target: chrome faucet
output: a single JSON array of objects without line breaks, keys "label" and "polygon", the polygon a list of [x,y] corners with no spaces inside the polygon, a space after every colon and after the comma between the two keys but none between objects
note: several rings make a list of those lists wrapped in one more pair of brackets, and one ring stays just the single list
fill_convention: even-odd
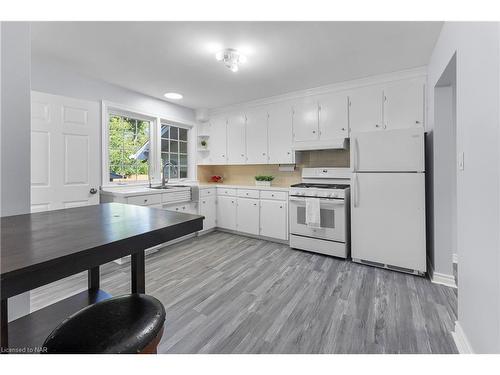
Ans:
[{"label": "chrome faucet", "polygon": [[168,177],[166,180],[166,172],[165,174],[166,167],[171,166],[175,168],[176,168],[176,165],[170,162],[171,161],[167,161],[163,164],[162,171],[162,182],[161,186],[164,187],[165,187],[168,182]]}]

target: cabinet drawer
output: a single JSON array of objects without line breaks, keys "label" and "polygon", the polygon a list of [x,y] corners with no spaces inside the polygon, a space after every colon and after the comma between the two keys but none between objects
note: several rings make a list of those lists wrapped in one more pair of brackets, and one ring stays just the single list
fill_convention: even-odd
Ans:
[{"label": "cabinet drawer", "polygon": [[264,199],[277,200],[287,200],[288,196],[287,192],[279,191],[273,191],[264,190],[260,191],[260,198]]},{"label": "cabinet drawer", "polygon": [[238,197],[253,198],[259,199],[259,192],[258,190],[244,189],[238,189]]},{"label": "cabinet drawer", "polygon": [[139,205],[151,205],[160,204],[161,202],[161,195],[159,194],[155,194],[151,195],[144,195],[131,197],[127,198],[127,202],[128,204]]},{"label": "cabinet drawer", "polygon": [[236,189],[228,188],[217,188],[217,195],[224,195],[231,196],[235,196],[237,195],[237,191]]},{"label": "cabinet drawer", "polygon": [[206,189],[200,189],[200,197],[204,197],[215,196],[216,194],[216,189],[214,188],[210,188]]}]

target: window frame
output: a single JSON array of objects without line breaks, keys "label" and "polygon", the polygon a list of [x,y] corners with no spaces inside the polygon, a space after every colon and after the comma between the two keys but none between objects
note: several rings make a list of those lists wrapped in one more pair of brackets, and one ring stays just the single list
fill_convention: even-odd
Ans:
[{"label": "window frame", "polygon": [[161,128],[162,124],[166,124],[181,128],[187,129],[188,133],[187,138],[187,178],[181,178],[169,179],[177,182],[191,180],[195,179],[195,166],[192,165],[194,154],[194,146],[193,133],[195,124],[167,116],[152,114],[147,112],[122,105],[104,101],[102,101],[102,111],[101,128],[102,132],[101,145],[101,186],[105,187],[128,186],[146,186],[150,183],[147,181],[113,182],[109,181],[109,119],[110,115],[124,116],[144,121],[150,122],[150,149],[151,159],[149,165],[149,171],[152,185],[161,183],[161,170],[162,166],[161,151]]},{"label": "window frame", "polygon": [[[190,173],[189,175],[191,157],[190,146],[190,130],[191,128],[187,125],[176,123],[172,121],[161,119],[159,126],[159,143],[158,148],[160,160],[160,168],[161,170],[163,165],[162,154],[163,152],[161,143],[163,138],[161,132],[162,126],[171,126],[175,127],[179,129],[187,129],[187,137],[186,142],[187,148],[186,152],[187,160],[185,165],[181,165],[187,167],[187,176],[184,178],[169,178],[169,180],[176,181],[185,181],[189,179]],[[179,148],[176,155],[179,155],[179,161],[180,159],[180,143],[185,141],[180,140],[178,135],[177,141]],[[177,172],[180,177],[180,166],[181,168],[180,161],[177,165]],[[169,177],[171,172],[171,169],[169,169]],[[171,153],[170,148],[168,153]],[[169,144],[171,141],[169,137]],[[161,179],[161,173],[160,176]]]}]

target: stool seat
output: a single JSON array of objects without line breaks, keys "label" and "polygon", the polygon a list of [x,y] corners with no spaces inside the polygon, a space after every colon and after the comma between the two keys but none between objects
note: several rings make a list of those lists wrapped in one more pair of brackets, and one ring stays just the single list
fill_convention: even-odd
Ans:
[{"label": "stool seat", "polygon": [[161,302],[155,298],[144,294],[131,294],[108,299],[89,306],[79,311],[67,318],[48,336],[43,345],[46,349],[45,353],[139,353],[158,337],[158,342],[162,333],[166,315],[165,310]]}]

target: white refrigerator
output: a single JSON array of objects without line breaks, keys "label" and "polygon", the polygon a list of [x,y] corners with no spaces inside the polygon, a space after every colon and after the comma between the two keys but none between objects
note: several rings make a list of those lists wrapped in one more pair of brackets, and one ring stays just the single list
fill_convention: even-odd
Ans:
[{"label": "white refrigerator", "polygon": [[353,171],[351,198],[351,255],[353,260],[415,273],[424,273],[426,269],[425,183],[424,131],[422,127],[407,129],[383,130],[372,132],[351,133],[351,163]]}]

